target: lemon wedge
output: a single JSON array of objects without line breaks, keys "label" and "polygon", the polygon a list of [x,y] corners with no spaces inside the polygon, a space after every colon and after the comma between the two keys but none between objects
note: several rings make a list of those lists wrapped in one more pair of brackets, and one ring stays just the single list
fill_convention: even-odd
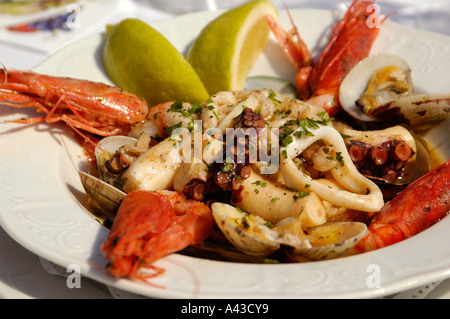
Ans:
[{"label": "lemon wedge", "polygon": [[267,0],[258,0],[249,2],[223,13],[204,27],[188,52],[187,59],[200,77],[210,95],[223,91],[242,90],[246,77],[264,48],[270,33],[269,27],[265,19],[267,13],[278,18],[278,12],[272,2]]},{"label": "lemon wedge", "polygon": [[135,94],[145,99],[149,107],[165,102],[175,100],[187,102],[204,102],[209,98],[209,94],[198,75],[182,54],[161,34],[149,25],[139,19],[129,18],[107,28],[105,44],[103,48],[102,57],[104,68],[111,79],[118,87]]}]

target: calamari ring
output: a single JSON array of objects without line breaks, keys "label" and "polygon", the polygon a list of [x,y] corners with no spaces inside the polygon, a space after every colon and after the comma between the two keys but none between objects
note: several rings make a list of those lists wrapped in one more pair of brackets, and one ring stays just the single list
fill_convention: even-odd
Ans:
[{"label": "calamari ring", "polygon": [[[305,191],[311,191],[317,193],[317,195],[335,205],[366,212],[378,212],[384,204],[382,192],[376,184],[362,175],[357,169],[353,163],[349,155],[344,141],[341,135],[337,130],[330,126],[321,126],[315,129],[310,129],[311,135],[301,134],[300,138],[295,135],[302,129],[298,129],[291,134],[293,142],[286,146],[280,148],[280,167],[286,184],[290,187]],[[334,188],[324,184],[299,170],[293,160],[312,144],[318,140],[322,140],[333,146],[336,152],[342,156],[341,163],[329,171],[342,189]]]}]

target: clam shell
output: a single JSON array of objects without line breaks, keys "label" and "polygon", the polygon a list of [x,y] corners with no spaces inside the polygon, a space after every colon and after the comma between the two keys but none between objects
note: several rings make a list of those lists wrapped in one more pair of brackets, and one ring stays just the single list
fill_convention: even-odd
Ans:
[{"label": "clam shell", "polygon": [[106,219],[115,215],[123,199],[125,198],[126,194],[122,191],[107,183],[85,172],[79,171],[80,180],[83,186],[89,199],[90,204],[94,207],[96,217],[102,221]]},{"label": "clam shell", "polygon": [[233,206],[223,203],[214,203],[212,206],[212,213],[218,226],[226,238],[240,251],[253,256],[265,257],[273,253],[278,250],[283,246],[288,247],[290,256],[293,261],[301,262],[307,260],[320,260],[336,258],[344,255],[359,242],[366,232],[367,227],[364,223],[356,222],[342,222],[322,225],[308,229],[307,239],[303,238],[305,234],[301,234],[302,238],[295,238],[293,241],[292,234],[287,236],[277,231],[277,225],[272,229],[266,226],[266,221],[258,216],[245,214]]},{"label": "clam shell", "polygon": [[[390,126],[400,124],[405,124],[415,129],[426,129],[447,118],[450,111],[450,93],[419,94],[415,94],[413,87],[410,68],[406,61],[399,57],[391,54],[381,53],[383,54],[372,55],[361,61],[351,70],[343,80],[339,89],[339,99],[343,109],[354,118],[363,122],[380,122],[385,126]],[[410,83],[411,89],[407,92],[391,96],[378,104],[372,111],[364,112],[356,103],[365,91],[371,77],[377,70],[390,65],[399,67],[407,76],[407,82]]]},{"label": "clam shell", "polygon": [[115,186],[119,187],[121,183],[120,181],[120,177],[112,174],[108,172],[106,168],[105,163],[112,158],[117,150],[123,146],[129,144],[136,144],[138,140],[134,138],[126,136],[121,136],[112,136],[104,138],[98,143],[95,149],[95,155],[98,169],[100,177],[100,179]]},{"label": "clam shell", "polygon": [[360,98],[365,91],[373,73],[382,68],[391,65],[400,67],[408,76],[410,84],[412,82],[410,75],[411,72],[408,63],[399,57],[391,54],[382,53],[367,57],[358,63],[346,76],[341,83],[339,91],[339,99],[343,109],[350,115],[356,119],[366,122],[378,122],[378,118],[364,112],[356,105],[356,101]]},{"label": "clam shell", "polygon": [[96,147],[95,152],[96,157],[101,156],[101,154],[106,152],[109,153],[113,153],[113,154],[121,147],[127,144],[136,144],[136,143],[138,139],[132,137],[126,136],[117,135],[115,136],[106,137],[99,141]]},{"label": "clam shell", "polygon": [[364,223],[356,222],[341,222],[322,225],[310,229],[309,234],[312,247],[308,248],[298,247],[293,247],[290,252],[291,257],[300,261],[304,261],[304,258],[315,261],[335,258],[343,256],[361,240],[367,231],[367,227]]},{"label": "clam shell", "polygon": [[[212,214],[218,226],[224,235],[233,245],[237,249],[249,255],[263,257],[267,256],[276,251],[280,248],[280,244],[266,237],[262,234],[257,232],[260,230],[270,233],[270,229],[264,225],[264,220],[257,216],[252,216],[253,219],[249,227],[245,227],[246,224],[245,219],[249,216],[239,211],[235,207],[228,204],[216,202],[212,206]],[[253,224],[258,223],[258,225]]]},{"label": "clam shell", "polygon": [[450,112],[450,93],[435,93],[433,94],[421,94],[402,97],[378,107],[372,112],[372,116],[381,120],[386,125],[405,124],[416,129],[426,129],[431,127],[447,118]]}]

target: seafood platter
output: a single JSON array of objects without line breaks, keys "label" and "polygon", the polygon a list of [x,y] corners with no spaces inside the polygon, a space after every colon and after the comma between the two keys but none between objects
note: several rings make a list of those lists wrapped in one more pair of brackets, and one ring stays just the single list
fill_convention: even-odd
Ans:
[{"label": "seafood platter", "polygon": [[[355,1],[339,19],[333,11],[305,9],[280,10],[278,17],[266,16],[271,32],[265,49],[251,70],[242,90],[215,92],[203,102],[169,101],[149,107],[143,98],[115,87],[102,66],[103,34],[95,35],[65,47],[32,71],[11,69],[3,65],[0,71],[0,147],[0,177],[1,225],[12,238],[31,251],[61,266],[79,265],[83,275],[116,288],[147,297],[166,298],[375,298],[449,277],[450,266],[449,230],[450,190],[450,93],[448,80],[450,37],[407,28],[384,19],[379,28],[367,27],[367,6],[373,1]],[[181,52],[185,52],[214,13],[199,12],[152,24]],[[290,32],[294,22],[298,34]]]}]

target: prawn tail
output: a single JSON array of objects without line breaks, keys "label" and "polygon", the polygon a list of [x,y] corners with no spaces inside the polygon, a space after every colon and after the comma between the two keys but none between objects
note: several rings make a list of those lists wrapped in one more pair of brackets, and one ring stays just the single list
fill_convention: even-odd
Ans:
[{"label": "prawn tail", "polygon": [[388,246],[397,243],[413,236],[425,230],[446,216],[450,211],[450,160],[449,160],[410,184],[397,196],[392,200],[384,205],[380,212],[377,214],[369,226],[367,235],[353,248],[353,253],[359,253],[373,250]]}]

